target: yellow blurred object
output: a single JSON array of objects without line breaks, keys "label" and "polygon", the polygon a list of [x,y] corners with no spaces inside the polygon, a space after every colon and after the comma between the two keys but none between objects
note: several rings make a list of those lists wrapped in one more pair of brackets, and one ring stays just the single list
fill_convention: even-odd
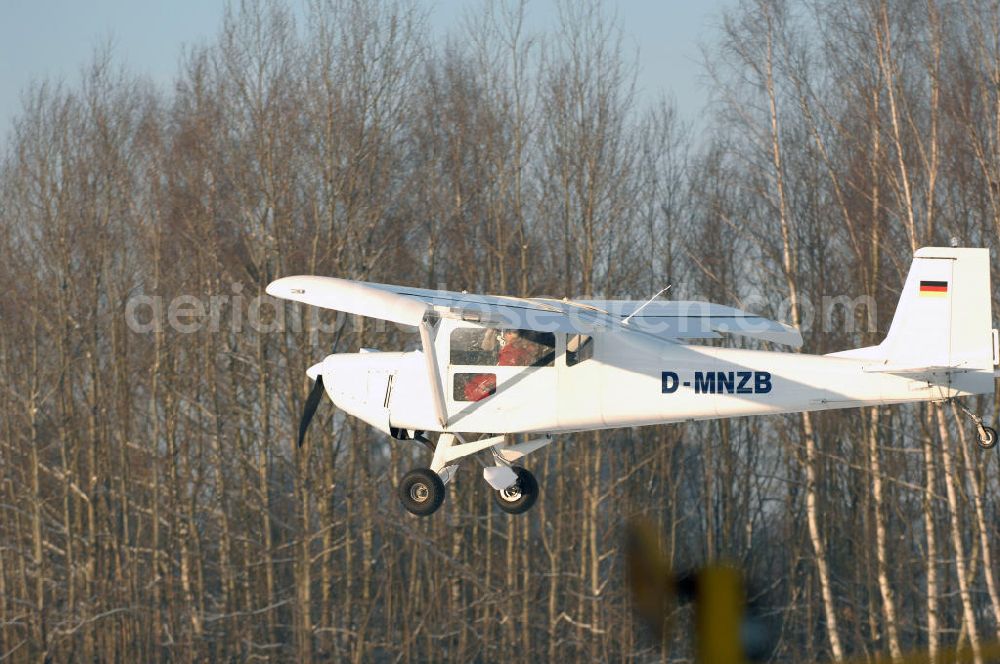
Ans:
[{"label": "yellow blurred object", "polygon": [[632,522],[629,526],[627,552],[628,578],[636,609],[642,619],[653,628],[657,638],[661,641],[670,630],[668,620],[673,611],[675,603],[674,579],[660,545],[657,531],[645,520]]},{"label": "yellow blurred object", "polygon": [[[700,569],[693,575],[679,579],[672,571],[660,545],[659,535],[649,522],[637,519],[628,526],[627,562],[630,586],[638,613],[654,630],[661,643],[670,633],[669,617],[673,614],[679,594],[693,602],[695,610],[697,657],[698,664],[743,664],[747,661],[743,640],[746,624],[745,597],[742,575],[737,568],[717,565]],[[912,652],[895,659],[888,655],[859,657],[842,660],[839,664],[970,664],[976,661],[972,648],[966,646],[939,651],[933,658],[926,652]],[[993,642],[980,645],[980,661],[985,664],[1000,662],[1000,643]]]},{"label": "yellow blurred object", "polygon": [[[686,577],[680,584],[692,591],[696,614],[698,661],[704,664],[741,664],[745,662],[740,632],[743,619],[744,600],[741,574],[737,569],[723,566],[713,566],[698,571],[694,577]],[[654,631],[658,639],[662,640],[672,630],[668,620],[676,607],[678,579],[672,571],[660,545],[658,533],[648,522],[638,520],[631,523],[628,530],[627,559],[630,585],[637,612]]]},{"label": "yellow blurred object", "polygon": [[698,658],[703,664],[743,664],[745,660],[741,636],[745,600],[741,573],[737,569],[724,566],[711,566],[697,572],[695,604]]},{"label": "yellow blurred object", "polygon": [[[878,656],[873,660],[869,657],[861,657],[844,660],[839,664],[961,664],[976,662],[973,649],[967,646],[960,648],[955,648],[939,651],[937,655],[932,657],[927,652],[912,652],[895,659],[888,655]],[[1000,643],[995,642],[980,645],[981,661],[985,664],[1000,662]]]}]

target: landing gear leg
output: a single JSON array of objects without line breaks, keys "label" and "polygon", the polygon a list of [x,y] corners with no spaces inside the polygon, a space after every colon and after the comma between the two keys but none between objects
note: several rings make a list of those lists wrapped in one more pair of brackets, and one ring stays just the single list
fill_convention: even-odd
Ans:
[{"label": "landing gear leg", "polygon": [[993,428],[985,425],[981,417],[972,412],[959,401],[953,399],[953,403],[957,404],[958,408],[971,418],[976,425],[978,437],[977,442],[982,449],[992,449],[997,443],[997,431]]},{"label": "landing gear leg", "polygon": [[434,452],[430,467],[414,469],[405,475],[398,488],[398,496],[405,509],[418,516],[427,516],[435,512],[441,505],[446,495],[446,485],[453,479],[458,468],[457,460],[490,449],[494,457],[494,465],[485,467],[483,473],[486,480],[494,490],[494,499],[505,512],[519,514],[531,508],[537,499],[538,483],[532,474],[521,466],[513,466],[512,462],[552,442],[552,436],[546,436],[514,445],[505,445],[505,437],[501,435],[485,435],[479,439],[469,442],[460,433],[442,432],[434,445],[420,432],[406,433],[405,438],[399,430],[393,436],[402,439],[412,438]]}]

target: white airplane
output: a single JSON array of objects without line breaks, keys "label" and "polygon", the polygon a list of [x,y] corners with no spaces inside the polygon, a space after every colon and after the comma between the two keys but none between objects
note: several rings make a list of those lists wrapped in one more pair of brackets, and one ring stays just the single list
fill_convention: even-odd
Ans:
[{"label": "white airplane", "polygon": [[[329,355],[306,372],[316,382],[307,400],[299,430],[299,446],[324,390],[337,407],[396,439],[419,441],[434,453],[429,467],[407,472],[398,489],[403,506],[415,515],[429,515],[439,508],[460,459],[489,450],[483,473],[500,508],[511,514],[527,511],[537,499],[538,485],[533,475],[519,464],[522,458],[552,442],[554,434],[708,419],[944,400],[993,392],[1000,354],[997,332],[992,326],[988,249],[924,248],[916,253],[887,336],[881,344],[822,356],[691,344],[692,339],[715,339],[725,333],[798,348],[803,340],[793,327],[728,307],[700,302],[583,301],[479,295],[358,282],[319,276],[290,276],[273,281],[266,289],[270,295],[330,309],[381,319],[418,329],[421,349],[408,352],[381,352],[368,349]],[[959,403],[976,424],[982,448],[994,447],[997,432]],[[511,434],[525,435],[519,443]]]}]

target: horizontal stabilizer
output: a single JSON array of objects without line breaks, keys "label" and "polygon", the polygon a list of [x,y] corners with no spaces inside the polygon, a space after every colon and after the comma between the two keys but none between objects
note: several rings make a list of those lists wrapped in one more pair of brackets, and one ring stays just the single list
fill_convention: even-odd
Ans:
[{"label": "horizontal stabilizer", "polygon": [[970,370],[956,367],[934,366],[912,367],[884,364],[882,365],[869,365],[864,367],[863,371],[867,373],[886,373],[917,378],[925,376],[932,376],[957,373],[966,373]]}]

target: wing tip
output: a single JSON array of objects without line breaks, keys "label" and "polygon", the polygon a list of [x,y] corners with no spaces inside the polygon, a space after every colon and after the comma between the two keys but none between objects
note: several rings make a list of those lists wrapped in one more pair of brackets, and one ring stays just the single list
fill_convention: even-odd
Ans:
[{"label": "wing tip", "polygon": [[268,295],[275,297],[286,299],[295,299],[293,296],[305,294],[305,286],[309,279],[315,279],[315,277],[308,275],[294,275],[279,278],[272,281],[266,286],[265,291]]}]

